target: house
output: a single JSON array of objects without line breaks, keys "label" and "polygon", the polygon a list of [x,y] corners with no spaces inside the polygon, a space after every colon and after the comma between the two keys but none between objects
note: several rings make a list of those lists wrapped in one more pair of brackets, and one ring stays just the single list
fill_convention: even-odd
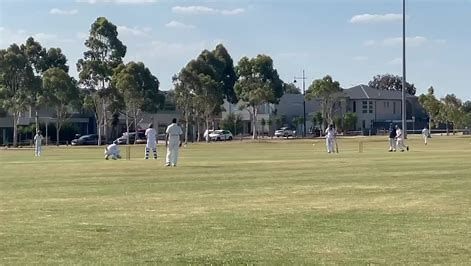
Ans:
[{"label": "house", "polygon": [[[347,101],[346,111],[357,114],[357,121],[356,130],[368,130],[387,129],[391,123],[401,123],[402,115],[402,91],[380,90],[364,85],[359,85],[342,91]],[[425,113],[420,105],[416,96],[406,94],[406,119],[408,124],[407,129],[411,130],[415,128],[422,128],[424,121],[426,121]]]}]

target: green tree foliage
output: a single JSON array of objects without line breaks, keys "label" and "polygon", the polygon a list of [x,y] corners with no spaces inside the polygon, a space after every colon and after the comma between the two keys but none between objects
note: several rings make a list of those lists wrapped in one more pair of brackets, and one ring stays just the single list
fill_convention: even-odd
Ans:
[{"label": "green tree foliage", "polygon": [[237,79],[234,69],[232,58],[222,44],[218,44],[213,51],[204,50],[195,60],[191,60],[180,72],[173,80],[175,88],[175,94],[177,106],[183,111],[186,123],[185,138],[187,142],[189,125],[188,123],[190,116],[195,116],[199,127],[198,118],[201,117],[206,123],[206,129],[209,129],[209,124],[213,117],[218,115],[223,111],[221,107],[225,99],[229,102],[236,103],[238,100],[234,91],[234,84]]},{"label": "green tree foliage", "polygon": [[462,107],[462,101],[453,94],[448,94],[443,98],[441,99],[442,105],[440,109],[439,116],[441,122],[446,123],[447,129],[447,133],[449,128],[449,123],[453,123],[453,132],[460,127],[464,126],[465,120],[466,117]]},{"label": "green tree foliage", "polygon": [[[340,94],[342,91],[339,82],[333,80],[331,76],[327,75],[322,79],[314,80],[310,87],[306,92],[306,97],[308,100],[317,99],[321,99],[322,111],[322,126],[326,122],[333,123],[333,114],[335,107],[340,104],[339,100]],[[323,130],[326,127],[322,127]]]},{"label": "green tree foliage", "polygon": [[357,113],[355,113],[348,112],[344,114],[343,121],[343,125],[345,130],[355,130],[358,118],[356,114]]},{"label": "green tree foliage", "polygon": [[138,121],[143,112],[155,112],[164,105],[164,99],[163,95],[159,93],[159,81],[142,62],[129,62],[127,65],[121,64],[115,69],[112,81],[113,88],[116,88],[124,101],[127,131],[129,133],[130,124],[129,123],[129,117],[132,117],[134,121],[134,127],[137,128]]},{"label": "green tree foliage", "polygon": [[[402,77],[401,77],[394,75],[389,74],[385,74],[383,75],[378,75],[373,77],[373,78],[368,84],[370,87],[382,90],[387,90],[402,91]],[[406,83],[406,92],[411,95],[415,95],[416,93],[416,89],[414,85],[407,82]]]},{"label": "green tree foliage", "polygon": [[13,117],[13,145],[17,147],[17,138],[18,134],[17,130],[18,118],[22,112],[26,110],[30,103],[30,95],[35,92],[31,89],[37,81],[27,55],[25,53],[17,44],[12,44],[9,48],[0,50],[0,106],[9,112]]},{"label": "green tree foliage", "polygon": [[221,125],[222,129],[229,130],[236,136],[237,134],[241,134],[243,129],[243,123],[242,118],[240,115],[232,113],[231,113],[227,115],[226,118],[221,121]]},{"label": "green tree foliage", "polygon": [[250,110],[253,130],[253,138],[256,139],[257,135],[256,125],[258,108],[265,103],[277,103],[283,94],[283,82],[279,77],[277,70],[273,66],[273,61],[269,56],[263,55],[259,55],[256,57],[251,59],[244,57],[240,60],[236,69],[239,79],[235,85],[235,90],[238,96]]},{"label": "green tree foliage", "polygon": [[[84,53],[84,58],[78,60],[77,67],[79,74],[80,85],[87,90],[87,95],[88,108],[94,111],[96,119],[98,135],[101,136],[101,127],[103,124],[103,133],[106,138],[106,120],[107,110],[113,100],[117,99],[116,94],[117,92],[111,88],[110,84],[114,69],[122,63],[122,60],[126,53],[126,47],[118,38],[117,27],[113,24],[103,17],[99,17],[91,26],[89,38],[84,42],[87,49]],[[101,145],[101,139],[99,139],[98,144]]]},{"label": "green tree foliage", "polygon": [[45,70],[43,77],[43,86],[44,92],[43,96],[48,104],[50,106],[54,107],[56,114],[56,144],[59,145],[59,134],[63,124],[69,117],[70,110],[73,106],[77,107],[79,104],[79,91],[76,83],[63,69],[56,67]]},{"label": "green tree foliage", "polygon": [[420,103],[427,113],[429,118],[429,131],[430,133],[433,123],[436,127],[438,125],[439,119],[440,109],[442,108],[440,100],[437,99],[434,94],[434,88],[430,87],[427,94],[421,94],[418,99]]},{"label": "green tree foliage", "polygon": [[284,94],[301,94],[301,92],[296,86],[294,83],[283,83],[283,90]]}]

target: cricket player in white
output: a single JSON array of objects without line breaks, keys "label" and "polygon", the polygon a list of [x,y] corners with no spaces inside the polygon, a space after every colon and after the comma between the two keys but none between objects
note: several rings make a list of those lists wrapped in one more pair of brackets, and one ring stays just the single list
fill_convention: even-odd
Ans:
[{"label": "cricket player in white", "polygon": [[145,159],[148,159],[149,157],[149,152],[151,148],[152,150],[154,159],[157,159],[157,142],[156,135],[157,135],[156,131],[153,127],[153,123],[149,124],[149,128],[145,131],[145,135],[147,139],[147,141],[145,151]]},{"label": "cricket player in white", "polygon": [[106,161],[111,155],[112,160],[121,159],[120,151],[118,146],[118,142],[116,141],[114,141],[113,144],[108,145],[105,149],[105,153],[104,153]]},{"label": "cricket player in white", "polygon": [[42,143],[43,137],[40,130],[39,129],[34,137],[35,156],[36,157],[42,156],[41,155],[42,147]]},{"label": "cricket player in white", "polygon": [[329,125],[329,126],[326,130],[326,142],[327,152],[330,153],[334,153],[334,149],[335,137],[336,133],[334,127],[333,129],[333,125]]},{"label": "cricket player in white", "polygon": [[427,143],[429,135],[429,131],[427,127],[425,127],[422,131],[422,136],[424,140],[424,144],[427,145]]},{"label": "cricket player in white", "polygon": [[172,124],[169,125],[166,130],[166,145],[167,149],[166,162],[166,166],[172,166],[176,167],[177,163],[179,148],[179,146],[180,148],[182,143],[180,139],[183,132],[180,126],[177,125],[177,120],[175,117],[172,121]]},{"label": "cricket player in white", "polygon": [[408,151],[409,151],[409,147],[404,144],[404,138],[403,133],[401,129],[397,124],[396,127],[396,141],[397,141],[396,145],[397,149],[401,149],[401,152],[404,152],[404,148]]}]

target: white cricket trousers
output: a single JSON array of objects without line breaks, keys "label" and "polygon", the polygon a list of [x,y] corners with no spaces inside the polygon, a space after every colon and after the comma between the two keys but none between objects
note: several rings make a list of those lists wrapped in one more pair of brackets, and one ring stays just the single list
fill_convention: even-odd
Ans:
[{"label": "white cricket trousers", "polygon": [[156,159],[157,159],[157,145],[156,141],[149,141],[146,143],[145,154],[145,159],[147,159],[149,158],[149,154],[151,148],[153,153],[153,158]]},{"label": "white cricket trousers", "polygon": [[404,143],[404,139],[402,138],[398,138],[397,141],[396,145],[398,149],[404,150],[406,147]]},{"label": "white cricket trousers", "polygon": [[334,139],[332,138],[326,138],[326,142],[327,152],[329,153],[333,153],[334,151]]},{"label": "white cricket trousers", "polygon": [[41,145],[35,145],[35,156],[37,157],[41,156],[41,153],[42,149]]},{"label": "white cricket trousers", "polygon": [[179,150],[179,146],[180,142],[178,141],[170,141],[167,147],[166,162],[167,166],[169,164],[176,167],[177,163]]}]

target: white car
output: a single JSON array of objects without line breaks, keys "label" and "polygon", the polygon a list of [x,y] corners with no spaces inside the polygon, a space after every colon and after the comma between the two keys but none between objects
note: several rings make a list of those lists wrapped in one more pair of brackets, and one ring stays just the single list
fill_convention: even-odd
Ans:
[{"label": "white car", "polygon": [[214,130],[213,132],[209,134],[210,140],[222,141],[225,140],[232,140],[233,138],[233,136],[231,132],[227,130]]},{"label": "white car", "polygon": [[288,138],[289,137],[293,137],[294,135],[294,131],[286,127],[283,127],[275,131],[275,137],[284,137]]}]

